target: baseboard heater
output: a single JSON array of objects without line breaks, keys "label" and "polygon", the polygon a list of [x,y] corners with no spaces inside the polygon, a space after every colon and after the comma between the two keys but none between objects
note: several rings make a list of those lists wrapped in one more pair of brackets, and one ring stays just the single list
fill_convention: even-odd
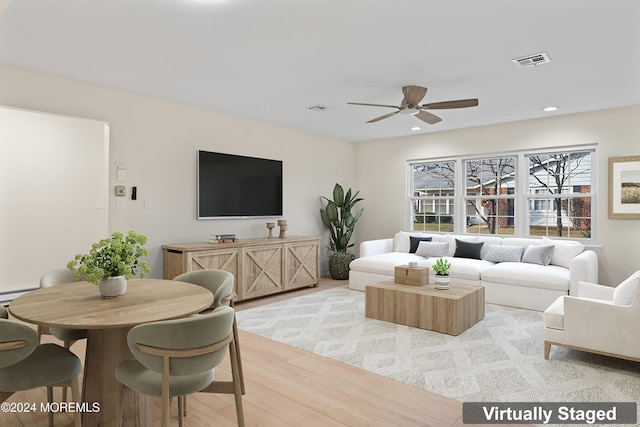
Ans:
[{"label": "baseboard heater", "polygon": [[8,305],[16,298],[24,294],[33,290],[38,289],[37,286],[36,288],[32,288],[17,290],[6,291],[0,292],[0,304],[4,306]]}]

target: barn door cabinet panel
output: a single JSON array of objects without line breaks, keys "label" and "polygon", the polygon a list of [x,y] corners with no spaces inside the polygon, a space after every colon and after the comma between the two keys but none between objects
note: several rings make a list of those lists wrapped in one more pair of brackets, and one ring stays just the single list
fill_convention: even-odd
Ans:
[{"label": "barn door cabinet panel", "polygon": [[319,282],[319,237],[292,236],[285,238],[270,238],[244,239],[231,243],[211,243],[203,242],[167,245],[162,246],[164,254],[164,279],[171,279],[184,272],[205,269],[219,269],[231,272],[235,276],[234,297],[236,301],[268,295],[307,286],[317,286]]},{"label": "barn door cabinet panel", "polygon": [[285,263],[286,268],[285,273],[285,290],[293,289],[311,285],[315,285],[319,283],[319,241],[308,241],[304,242],[287,243],[285,253],[286,258]]}]

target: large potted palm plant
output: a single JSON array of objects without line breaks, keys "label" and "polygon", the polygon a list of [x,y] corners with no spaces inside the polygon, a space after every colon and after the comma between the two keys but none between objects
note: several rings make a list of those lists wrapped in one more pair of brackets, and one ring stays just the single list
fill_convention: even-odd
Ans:
[{"label": "large potted palm plant", "polygon": [[345,194],[342,186],[336,183],[333,190],[333,199],[322,197],[326,202],[326,206],[320,209],[321,219],[330,231],[330,242],[328,246],[328,255],[329,271],[332,278],[340,280],[348,279],[349,275],[349,264],[354,258],[354,254],[348,250],[355,245],[350,243],[356,223],[363,213],[364,208],[360,208],[355,215],[351,212],[355,205],[365,199],[357,198],[358,192],[353,195],[350,187]]}]

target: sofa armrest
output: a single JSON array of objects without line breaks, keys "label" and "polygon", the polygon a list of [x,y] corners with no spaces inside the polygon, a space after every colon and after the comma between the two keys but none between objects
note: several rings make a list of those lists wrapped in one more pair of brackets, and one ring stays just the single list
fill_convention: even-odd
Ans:
[{"label": "sofa armrest", "polygon": [[393,251],[393,238],[387,238],[385,239],[380,239],[367,241],[363,241],[360,245],[359,255],[362,257],[381,254],[388,253]]},{"label": "sofa armrest", "polygon": [[591,250],[586,250],[581,253],[572,259],[570,266],[570,286],[569,295],[578,295],[578,283],[581,281],[593,283],[598,283],[598,258],[596,253]]},{"label": "sofa armrest", "polygon": [[578,290],[576,296],[584,298],[589,298],[609,301],[613,301],[613,295],[615,288],[598,284],[580,281],[578,283]]}]

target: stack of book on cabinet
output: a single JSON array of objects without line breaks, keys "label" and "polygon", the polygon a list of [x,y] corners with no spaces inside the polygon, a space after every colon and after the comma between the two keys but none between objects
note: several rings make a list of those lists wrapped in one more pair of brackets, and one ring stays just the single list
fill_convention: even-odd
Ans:
[{"label": "stack of book on cabinet", "polygon": [[236,238],[236,234],[211,234],[210,237],[209,242],[212,243],[228,243],[235,242],[239,239]]}]

